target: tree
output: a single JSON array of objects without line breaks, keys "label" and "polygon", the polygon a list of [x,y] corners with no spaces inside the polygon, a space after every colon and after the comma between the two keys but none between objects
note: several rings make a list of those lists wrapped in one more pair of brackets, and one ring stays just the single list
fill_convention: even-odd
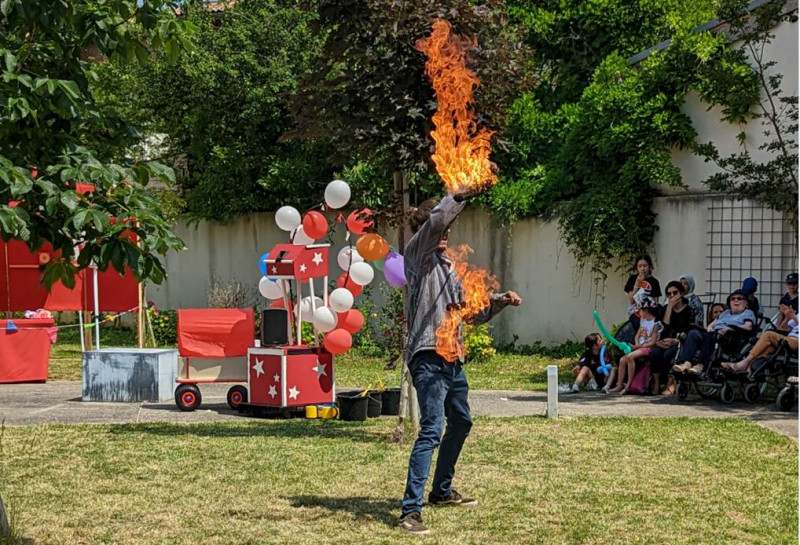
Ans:
[{"label": "tree", "polygon": [[[497,158],[502,178],[489,196],[494,210],[507,221],[529,216],[558,217],[560,232],[579,264],[590,266],[600,279],[611,264],[626,264],[651,246],[657,227],[652,205],[661,185],[683,187],[680,171],[670,161],[670,149],[692,145],[695,135],[690,119],[681,110],[687,91],[695,88],[707,104],[722,104],[726,119],[735,122],[745,120],[757,94],[755,77],[741,52],[732,48],[723,35],[695,31],[696,26],[713,18],[715,3],[708,1],[642,0],[638,2],[592,2],[548,0],[536,4],[517,2],[511,12],[526,24],[529,44],[542,68],[542,83],[535,91],[521,94],[512,106],[505,134],[510,143],[509,151]],[[634,65],[627,58],[670,37],[670,45]]]},{"label": "tree", "polygon": [[306,208],[316,203],[314,199],[331,178],[332,168],[325,160],[331,148],[323,142],[295,140],[280,142],[280,138],[293,124],[284,99],[296,93],[298,76],[309,68],[318,49],[318,38],[313,37],[308,28],[309,14],[283,0],[244,0],[234,4],[221,13],[212,13],[201,5],[187,7],[185,17],[198,29],[191,38],[192,53],[172,63],[164,52],[150,64],[132,69],[128,65],[111,64],[102,76],[103,100],[110,108],[136,118],[149,135],[164,135],[165,156],[181,159],[185,167],[177,178],[189,218],[228,221],[248,212],[273,210],[285,204]]},{"label": "tree", "polygon": [[[177,2],[166,0],[117,0],[101,3],[90,0],[3,0],[0,4],[0,52],[3,74],[0,87],[0,228],[4,240],[24,240],[32,250],[47,242],[62,253],[45,268],[44,281],[49,286],[58,279],[72,287],[75,273],[95,261],[104,271],[110,263],[121,274],[129,265],[138,279],[160,283],[165,273],[158,255],[184,246],[161,215],[156,197],[145,187],[152,176],[168,181],[175,179],[172,170],[162,164],[125,156],[133,129],[122,119],[107,115],[99,108],[91,86],[97,75],[98,63],[118,57],[128,62],[147,62],[153,51],[164,50],[174,59],[185,47],[191,25],[173,17]],[[95,189],[86,195],[76,192],[78,182],[93,184]],[[129,229],[139,236],[140,246],[130,241],[124,233]],[[81,243],[82,248],[76,257],[74,249]]]},{"label": "tree", "polygon": [[[773,209],[788,214],[796,234],[798,225],[797,135],[798,127],[797,96],[783,96],[782,84],[784,75],[773,71],[776,61],[765,58],[765,49],[773,40],[772,28],[785,21],[796,22],[797,17],[794,12],[786,13],[785,1],[772,2],[760,6],[751,14],[747,14],[745,2],[737,0],[728,4],[725,10],[725,19],[730,21],[730,32],[733,38],[741,41],[742,46],[749,54],[755,69],[760,94],[752,115],[753,119],[759,120],[767,141],[758,147],[762,157],[756,157],[746,148],[738,153],[723,158],[713,143],[697,144],[694,150],[706,160],[714,163],[722,170],[703,181],[713,190],[730,192],[741,198],[752,199],[763,203]],[[744,144],[746,136],[744,131],[739,134],[740,142]]]}]

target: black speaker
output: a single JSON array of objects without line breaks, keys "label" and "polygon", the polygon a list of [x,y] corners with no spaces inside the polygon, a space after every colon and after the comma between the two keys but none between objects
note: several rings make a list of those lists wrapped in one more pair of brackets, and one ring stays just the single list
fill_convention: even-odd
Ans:
[{"label": "black speaker", "polygon": [[280,308],[271,308],[262,311],[262,320],[260,330],[260,341],[262,346],[275,345],[284,345],[288,344],[287,331],[288,317],[287,310]]}]

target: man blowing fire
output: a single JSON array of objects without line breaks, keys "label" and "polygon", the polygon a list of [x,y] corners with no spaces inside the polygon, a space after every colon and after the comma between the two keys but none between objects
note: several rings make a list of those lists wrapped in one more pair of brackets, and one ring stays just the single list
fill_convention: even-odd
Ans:
[{"label": "man blowing fire", "polygon": [[[409,220],[413,234],[405,249],[405,272],[408,283],[407,321],[409,329],[406,358],[420,405],[420,432],[411,452],[406,486],[399,525],[402,529],[415,534],[428,533],[421,516],[424,492],[430,469],[434,449],[441,444],[428,504],[438,506],[475,506],[478,500],[462,496],[451,487],[456,463],[472,424],[468,399],[468,385],[463,368],[464,361],[463,350],[454,355],[452,362],[437,352],[437,334],[451,313],[463,308],[465,294],[451,260],[445,255],[450,226],[464,208],[467,200],[488,188],[446,195],[440,204],[433,200],[424,201]],[[487,306],[477,314],[464,316],[464,320],[472,324],[483,324],[508,305],[519,306],[522,300],[514,291],[489,294]],[[463,347],[460,326],[454,332],[456,344]],[[447,426],[442,438],[446,418]]]}]

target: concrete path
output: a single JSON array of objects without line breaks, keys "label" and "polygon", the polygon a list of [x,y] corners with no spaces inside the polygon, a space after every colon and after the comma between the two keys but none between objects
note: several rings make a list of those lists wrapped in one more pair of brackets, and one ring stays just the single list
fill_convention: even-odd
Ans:
[{"label": "concrete path", "polygon": [[[227,385],[219,384],[201,385],[203,400],[200,410],[188,413],[178,411],[173,402],[151,403],[111,403],[81,402],[81,382],[51,382],[46,384],[22,384],[0,385],[0,421],[4,420],[6,425],[25,425],[55,423],[106,423],[226,421],[247,418],[228,408],[226,402]],[[755,404],[737,403],[727,405],[693,396],[681,403],[675,398],[608,395],[591,392],[577,394],[561,394],[560,399],[560,414],[566,417],[576,416],[687,417],[710,417],[714,418],[735,417],[750,419],[765,427],[798,440],[798,415],[796,411],[785,413],[778,411],[773,404]],[[470,402],[474,414],[490,416],[541,416],[546,414],[546,393],[526,391],[471,391]]]}]

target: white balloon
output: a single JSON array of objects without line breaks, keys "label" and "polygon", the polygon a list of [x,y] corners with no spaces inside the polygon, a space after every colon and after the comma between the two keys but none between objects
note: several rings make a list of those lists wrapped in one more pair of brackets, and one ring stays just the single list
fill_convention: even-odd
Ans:
[{"label": "white balloon", "polygon": [[[300,306],[295,308],[295,316],[300,312],[300,317],[303,321],[310,322],[313,320],[313,314],[311,300],[311,296],[305,296],[301,301]],[[323,301],[320,297],[315,297],[315,307],[319,308],[323,306]]]},{"label": "white balloon", "polygon": [[276,223],[280,229],[290,232],[294,230],[300,226],[302,221],[300,214],[296,208],[289,206],[283,206],[277,210],[275,217]]},{"label": "white balloon", "polygon": [[314,243],[314,239],[310,238],[305,232],[302,225],[297,228],[294,234],[293,244],[302,245],[308,245]]},{"label": "white balloon", "polygon": [[337,312],[346,312],[352,308],[354,301],[354,296],[347,288],[337,288],[330,293],[329,300],[330,306]]},{"label": "white balloon", "polygon": [[349,202],[351,195],[351,190],[348,184],[341,180],[334,180],[326,186],[324,195],[327,206],[332,209],[338,209],[343,207]]},{"label": "white balloon", "polygon": [[280,299],[284,293],[281,284],[268,278],[267,276],[263,276],[259,282],[258,289],[262,296],[269,299]]},{"label": "white balloon", "polygon": [[[339,252],[337,258],[337,262],[339,266],[343,271],[347,272],[352,264],[364,262],[363,257],[358,252],[355,247],[345,246]],[[351,252],[352,254],[352,262],[351,259]]]},{"label": "white balloon", "polygon": [[313,319],[312,321],[316,328],[323,332],[327,332],[335,329],[338,323],[338,318],[335,312],[330,308],[322,306],[317,308],[313,315]]},{"label": "white balloon", "polygon": [[368,263],[360,262],[351,266],[350,271],[350,277],[353,281],[355,283],[363,287],[373,281],[374,275],[374,270]]}]

